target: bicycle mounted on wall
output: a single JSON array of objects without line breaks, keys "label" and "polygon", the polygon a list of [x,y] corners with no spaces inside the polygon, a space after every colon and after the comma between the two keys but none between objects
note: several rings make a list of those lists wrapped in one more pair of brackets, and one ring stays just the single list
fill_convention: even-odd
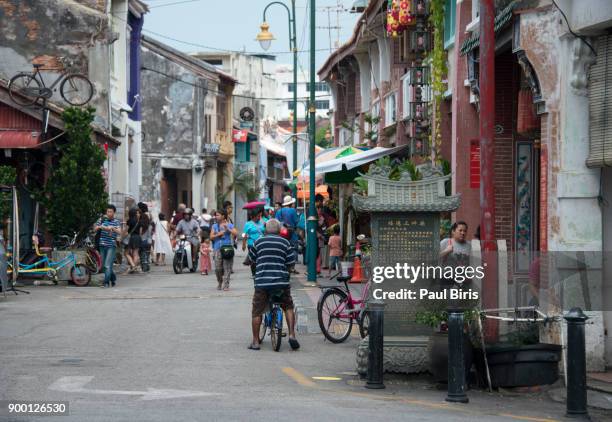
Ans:
[{"label": "bicycle mounted on wall", "polygon": [[43,106],[46,106],[46,100],[50,99],[56,90],[56,87],[59,83],[59,92],[62,98],[69,104],[75,106],[82,106],[88,103],[94,95],[94,87],[90,80],[84,75],[77,73],[71,73],[66,69],[72,66],[74,62],[60,56],[59,61],[63,66],[58,69],[60,73],[53,83],[47,87],[42,76],[41,70],[57,70],[53,68],[44,68],[45,64],[39,63],[33,64],[34,72],[21,72],[11,78],[8,87],[10,97],[12,101],[21,106],[32,106],[36,104],[39,99],[43,100]]}]

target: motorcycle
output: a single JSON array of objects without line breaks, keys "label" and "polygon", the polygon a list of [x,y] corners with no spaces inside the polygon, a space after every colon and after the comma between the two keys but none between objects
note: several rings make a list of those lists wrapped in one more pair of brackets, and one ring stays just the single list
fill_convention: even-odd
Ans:
[{"label": "motorcycle", "polygon": [[174,257],[173,262],[173,269],[176,274],[181,274],[185,268],[189,268],[189,272],[195,272],[197,267],[198,261],[198,256],[196,253],[195,262],[191,260],[191,249],[192,245],[187,239],[185,235],[181,234],[176,245]]}]

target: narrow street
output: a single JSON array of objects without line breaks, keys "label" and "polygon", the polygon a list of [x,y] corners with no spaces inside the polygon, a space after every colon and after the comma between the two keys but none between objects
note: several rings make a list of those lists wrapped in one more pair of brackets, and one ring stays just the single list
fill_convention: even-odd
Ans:
[{"label": "narrow street", "polygon": [[[291,352],[285,337],[280,353],[272,352],[268,337],[259,352],[247,350],[252,282],[244,266],[237,265],[230,292],[217,292],[213,276],[203,277],[198,274],[173,275],[170,266],[154,268],[152,273],[122,276],[114,289],[63,287],[29,287],[30,295],[9,296],[0,299],[1,334],[0,351],[5,360],[0,370],[0,399],[5,400],[64,400],[69,402],[70,415],[56,420],[95,421],[258,420],[284,418],[299,420],[418,420],[428,421],[555,420],[562,419],[564,406],[550,401],[545,395],[515,397],[471,391],[469,405],[452,405],[444,402],[445,391],[438,391],[425,379],[388,376],[386,390],[366,390],[355,373],[355,351],[358,338],[352,337],[344,344],[334,345],[324,341],[322,334],[315,334],[317,321],[308,315],[314,315],[312,287],[304,287],[300,281],[294,281],[294,298],[300,308],[301,350]],[[23,421],[36,419],[22,417],[1,420]],[[315,377],[333,377],[329,381]]]}]

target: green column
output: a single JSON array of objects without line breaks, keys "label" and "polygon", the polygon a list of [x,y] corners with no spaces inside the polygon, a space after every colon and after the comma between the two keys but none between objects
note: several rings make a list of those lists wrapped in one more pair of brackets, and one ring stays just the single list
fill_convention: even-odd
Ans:
[{"label": "green column", "polygon": [[316,28],[315,24],[316,18],[316,0],[310,0],[310,93],[309,116],[309,126],[308,130],[309,138],[309,145],[310,179],[309,183],[310,197],[307,226],[307,252],[308,262],[307,281],[316,282],[316,257],[317,243],[316,230],[318,220],[314,202],[315,194],[315,127],[316,123],[315,92],[315,34]]}]

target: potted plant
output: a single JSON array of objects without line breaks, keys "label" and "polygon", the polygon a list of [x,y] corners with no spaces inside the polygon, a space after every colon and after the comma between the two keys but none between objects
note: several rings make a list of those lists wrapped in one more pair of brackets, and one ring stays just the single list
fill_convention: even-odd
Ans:
[{"label": "potted plant", "polygon": [[[501,337],[499,342],[486,346],[486,353],[492,387],[520,387],[552,384],[557,381],[559,374],[559,364],[562,349],[560,345],[543,343],[539,342],[539,322],[524,322],[512,323],[512,330]],[[477,372],[483,377],[486,373],[482,350],[480,349],[475,351],[477,356],[476,362]]]},{"label": "potted plant", "polygon": [[[429,371],[437,383],[446,383],[448,380],[448,314],[446,310],[438,309],[434,310],[420,311],[416,313],[415,321],[420,324],[426,325],[431,327],[435,330],[430,336],[428,341]],[[472,309],[464,311],[464,319],[465,325],[464,329],[463,344],[464,361],[466,377],[469,372],[473,362],[473,346],[470,337],[470,332],[469,328],[470,324],[478,315],[477,311]]]}]

